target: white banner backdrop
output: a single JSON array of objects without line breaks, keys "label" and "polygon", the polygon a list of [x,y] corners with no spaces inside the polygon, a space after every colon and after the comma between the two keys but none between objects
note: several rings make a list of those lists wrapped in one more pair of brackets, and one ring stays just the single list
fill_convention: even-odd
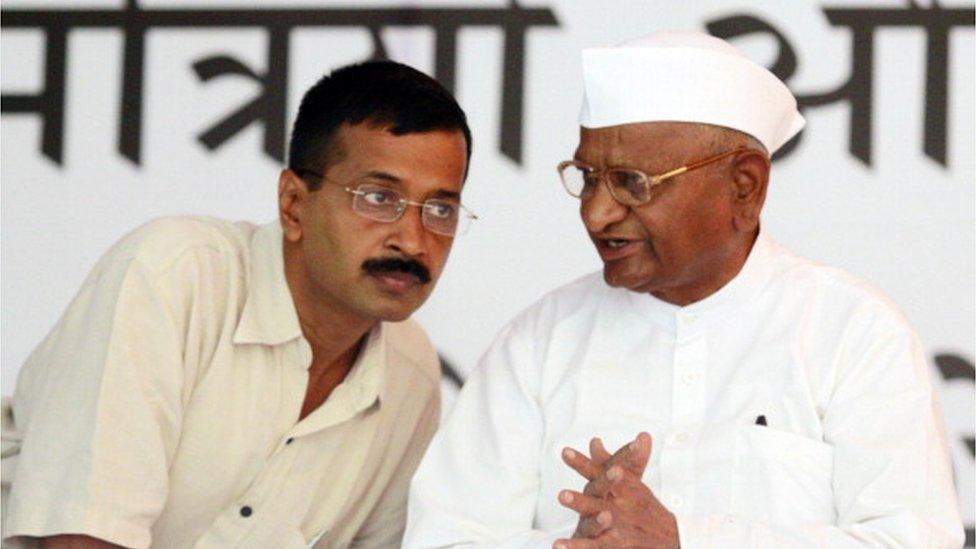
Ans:
[{"label": "white banner backdrop", "polygon": [[[757,2],[578,1],[570,0],[396,2],[140,1],[64,2],[9,0],[2,7],[2,393],[12,394],[19,365],[55,322],[98,257],[119,237],[151,218],[172,214],[200,214],[265,222],[275,217],[275,190],[287,131],[303,92],[325,72],[339,65],[385,55],[435,75],[455,91],[473,126],[475,149],[464,201],[483,218],[457,243],[439,287],[417,315],[451,368],[463,378],[503,323],[547,291],[601,266],[577,216],[576,203],[560,188],[554,166],[574,153],[581,92],[579,50],[665,29],[698,29],[724,36],[786,80],[799,99],[809,122],[800,139],[774,165],[763,229],[796,252],[846,269],[872,281],[900,305],[927,345],[947,424],[970,545],[974,518],[974,352],[976,341],[974,162],[974,19],[972,2],[825,1]],[[455,387],[447,381],[446,408]]]}]

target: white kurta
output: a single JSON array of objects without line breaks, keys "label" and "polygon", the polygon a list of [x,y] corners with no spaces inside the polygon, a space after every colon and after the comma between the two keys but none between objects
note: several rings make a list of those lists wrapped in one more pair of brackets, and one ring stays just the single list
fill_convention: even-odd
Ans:
[{"label": "white kurta", "polygon": [[435,437],[412,483],[405,548],[480,544],[492,547],[549,547],[557,537],[570,537],[579,516],[556,502],[560,489],[582,489],[585,480],[563,463],[559,454],[566,445],[586,451],[589,438],[599,435],[611,452],[646,429],[653,437],[652,457],[643,480],[677,518],[681,547],[960,547],[963,537],[943,429],[920,342],[896,308],[878,292],[844,272],[797,258],[761,236],[740,274],[716,294],[687,307],[676,307],[646,295],[608,287],[598,272],[550,293],[503,329],[463,389],[448,422]]}]

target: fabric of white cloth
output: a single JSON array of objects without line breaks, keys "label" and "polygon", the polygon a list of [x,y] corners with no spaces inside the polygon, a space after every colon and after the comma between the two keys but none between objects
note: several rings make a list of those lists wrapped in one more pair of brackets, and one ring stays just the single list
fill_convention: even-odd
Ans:
[{"label": "fabric of white cloth", "polygon": [[3,451],[3,533],[6,545],[26,545],[34,537],[66,533],[85,534],[127,547],[204,547],[301,548],[318,538],[322,547],[397,547],[403,532],[408,481],[439,421],[439,360],[422,330],[412,322],[382,324],[370,333],[350,373],[320,407],[299,422],[313,351],[302,333],[284,273],[282,231],[277,221],[262,227],[203,218],[168,218],[151,222],[120,241],[101,259],[57,325],[22,367],[13,400],[12,415],[4,414]]},{"label": "fabric of white cloth", "polygon": [[653,436],[652,457],[642,480],[677,517],[681,548],[748,547],[784,548],[899,547],[926,548],[961,547],[963,536],[942,423],[919,340],[893,305],[868,285],[843,272],[796,257],[760,235],[740,273],[717,293],[684,308],[671,305],[653,297],[607,286],[597,273],[554,291],[512,321],[499,335],[463,388],[449,418],[433,440],[411,485],[405,548],[470,546],[549,548],[557,537],[571,537],[579,516],[556,501],[560,489],[582,490],[585,480],[561,461],[564,446],[586,451],[590,437],[600,436],[611,453],[645,429]]},{"label": "fabric of white cloth", "polygon": [[582,53],[584,97],[580,115],[580,125],[589,129],[633,123],[667,121],[706,123],[738,130],[757,138],[771,155],[803,128],[805,121],[797,109],[797,102],[787,86],[769,71],[746,57],[725,41],[702,33],[669,31],[626,42],[617,47],[584,49]]}]

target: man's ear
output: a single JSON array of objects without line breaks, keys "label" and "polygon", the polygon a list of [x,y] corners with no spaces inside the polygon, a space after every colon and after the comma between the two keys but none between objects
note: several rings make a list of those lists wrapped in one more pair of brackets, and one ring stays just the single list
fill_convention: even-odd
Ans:
[{"label": "man's ear", "polygon": [[736,230],[744,232],[752,232],[758,228],[760,215],[766,196],[770,166],[769,158],[763,152],[751,149],[740,153],[735,159],[732,167],[733,197],[733,220]]},{"label": "man's ear", "polygon": [[296,242],[300,240],[302,235],[302,224],[310,192],[305,181],[290,169],[285,169],[279,174],[278,195],[279,218],[285,238],[289,241]]}]

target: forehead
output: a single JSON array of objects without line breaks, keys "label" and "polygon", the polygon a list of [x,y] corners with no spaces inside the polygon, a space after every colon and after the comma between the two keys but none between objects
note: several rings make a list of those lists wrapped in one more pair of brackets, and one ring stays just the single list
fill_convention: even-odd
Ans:
[{"label": "forehead", "polygon": [[576,159],[597,166],[627,165],[636,167],[683,159],[689,153],[699,148],[707,129],[701,124],[678,122],[647,122],[597,128],[580,127],[580,140],[576,153]]},{"label": "forehead", "polygon": [[342,180],[357,178],[372,172],[381,172],[393,176],[404,184],[433,186],[437,189],[459,191],[463,182],[466,166],[466,142],[461,132],[442,130],[395,135],[384,128],[366,124],[350,125],[340,126],[336,133],[334,143],[339,153],[336,161],[328,169],[330,176]]}]

